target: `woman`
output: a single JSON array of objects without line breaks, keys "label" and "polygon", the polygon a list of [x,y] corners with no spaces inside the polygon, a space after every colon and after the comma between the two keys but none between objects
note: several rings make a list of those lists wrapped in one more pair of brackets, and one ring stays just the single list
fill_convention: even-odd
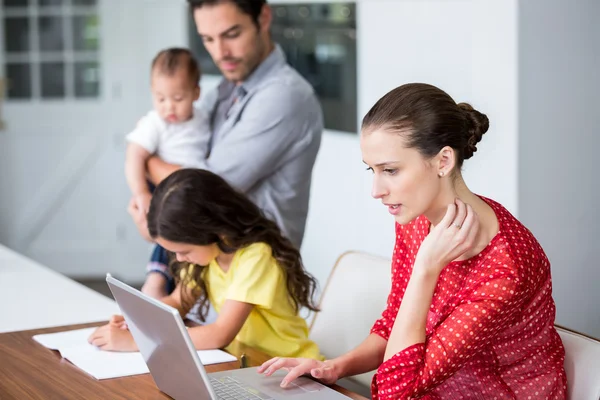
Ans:
[{"label": "woman", "polygon": [[[299,252],[281,233],[276,224],[263,216],[258,207],[218,176],[205,170],[183,169],[173,173],[158,186],[152,199],[147,219],[150,234],[157,243],[175,255],[178,262],[174,275],[177,279],[175,291],[161,301],[177,308],[183,316],[198,302],[199,318],[203,321],[211,303],[219,315],[214,323],[188,329],[196,349],[224,348],[234,339],[273,356],[306,357],[322,359],[315,343],[309,340],[306,321],[297,314],[301,308],[318,311],[312,300],[316,285],[315,279],[304,270]],[[123,317],[114,317],[110,323],[98,329],[90,336],[89,342],[104,350],[133,351],[137,348],[129,331],[124,328]]]},{"label": "woman", "polygon": [[291,369],[281,384],[286,385],[298,376],[307,373],[329,384],[340,378],[377,369],[372,385],[373,399],[565,399],[564,347],[554,327],[555,307],[551,294],[550,265],[541,247],[531,233],[500,204],[471,192],[463,180],[461,166],[476,150],[476,145],[489,127],[488,118],[465,103],[457,104],[442,90],[427,84],[408,84],[397,88],[380,99],[364,118],[362,126],[361,147],[364,162],[374,174],[373,197],[382,201],[396,220],[396,241],[392,264],[392,288],[384,314],[374,325],[368,338],[353,351],[332,360],[323,361],[277,358],[267,362],[258,370],[268,375],[281,368]]}]

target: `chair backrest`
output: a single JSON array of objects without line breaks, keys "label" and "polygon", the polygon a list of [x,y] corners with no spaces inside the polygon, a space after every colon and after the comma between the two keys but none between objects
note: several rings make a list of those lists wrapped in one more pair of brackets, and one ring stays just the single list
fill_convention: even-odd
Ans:
[{"label": "chair backrest", "polygon": [[[391,286],[391,260],[359,252],[346,252],[339,257],[331,272],[321,297],[320,306],[321,311],[316,315],[311,324],[310,337],[318,344],[323,355],[328,358],[334,358],[351,350],[360,344],[368,335],[373,324],[380,316],[386,305],[387,299]],[[373,372],[356,376],[348,379],[368,388],[370,385]]]},{"label": "chair backrest", "polygon": [[568,398],[574,400],[600,400],[600,341],[595,339],[562,327],[556,326],[558,332],[565,348],[565,367],[567,378]]},{"label": "chair backrest", "polygon": [[[380,316],[386,305],[387,298],[391,287],[391,260],[364,253],[351,251],[343,254],[339,257],[330,274],[319,303],[321,311],[314,317],[310,330],[310,337],[318,344],[323,355],[328,358],[334,358],[351,350],[360,344],[368,335],[373,324]],[[557,325],[556,328],[562,340],[566,352],[565,363],[568,385],[568,398],[574,400],[600,400],[600,341]],[[349,378],[353,382],[369,388],[374,371]]]}]

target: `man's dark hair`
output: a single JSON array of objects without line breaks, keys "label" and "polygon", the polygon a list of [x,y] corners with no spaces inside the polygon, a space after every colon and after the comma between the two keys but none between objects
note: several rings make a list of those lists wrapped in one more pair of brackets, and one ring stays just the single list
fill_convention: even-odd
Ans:
[{"label": "man's dark hair", "polygon": [[245,14],[249,15],[256,26],[259,27],[259,17],[264,5],[267,4],[267,0],[188,0],[188,4],[190,5],[190,9],[192,13],[197,9],[199,9],[205,6],[213,6],[218,4],[227,3],[231,3],[237,6],[239,10]]}]

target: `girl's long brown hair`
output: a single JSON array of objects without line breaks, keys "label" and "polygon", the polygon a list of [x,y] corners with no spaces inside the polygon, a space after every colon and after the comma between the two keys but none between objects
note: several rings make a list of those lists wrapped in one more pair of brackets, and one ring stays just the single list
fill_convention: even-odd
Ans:
[{"label": "girl's long brown hair", "polygon": [[[182,169],[173,173],[159,184],[154,193],[147,218],[149,233],[154,238],[161,238],[169,241],[194,245],[204,245],[217,244],[222,252],[231,253],[255,243],[265,243],[271,247],[273,256],[284,273],[290,300],[297,313],[302,306],[313,311],[319,311],[313,300],[317,284],[316,280],[304,269],[300,253],[288,239],[284,237],[276,224],[265,217],[259,208],[243,194],[232,188],[224,179],[209,171],[197,169]],[[204,322],[209,309],[208,288],[204,277],[207,266],[195,266],[192,273],[184,273],[183,287],[193,287],[191,297],[186,290],[182,291],[182,305],[189,310],[197,299],[199,303],[198,316]],[[172,262],[171,267],[177,283],[181,282],[181,268],[188,268],[187,264]]]}]

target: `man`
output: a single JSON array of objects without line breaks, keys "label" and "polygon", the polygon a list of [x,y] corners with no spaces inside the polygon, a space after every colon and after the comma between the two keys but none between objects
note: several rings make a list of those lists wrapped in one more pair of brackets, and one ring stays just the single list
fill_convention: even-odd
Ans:
[{"label": "man", "polygon": [[[322,112],[312,86],[287,64],[282,49],[272,41],[269,31],[272,18],[271,9],[264,0],[189,0],[195,23],[207,50],[225,78],[216,90],[208,95],[203,104],[210,115],[212,134],[209,153],[206,159],[199,160],[195,167],[209,170],[220,175],[232,185],[244,193],[262,209],[265,214],[279,225],[285,235],[297,246],[301,245],[307,216],[312,170],[320,144],[323,127]],[[181,166],[169,164],[153,156],[146,165],[152,182],[157,183]],[[144,213],[130,202],[129,211],[143,236],[148,238]],[[164,256],[155,254],[149,268],[158,272],[165,269]]]}]

